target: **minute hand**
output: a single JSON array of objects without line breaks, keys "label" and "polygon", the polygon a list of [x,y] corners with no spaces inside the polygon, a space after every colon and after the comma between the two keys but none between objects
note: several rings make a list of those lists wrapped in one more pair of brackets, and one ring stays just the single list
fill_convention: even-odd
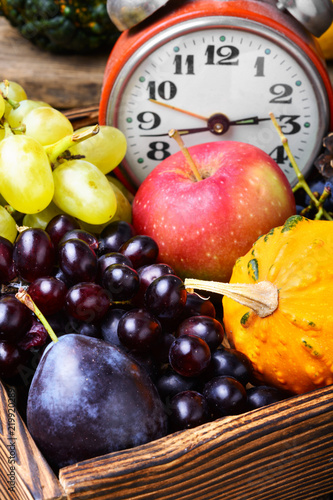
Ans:
[{"label": "minute hand", "polygon": [[[216,135],[222,135],[227,132],[230,126],[239,125],[256,125],[263,121],[270,121],[270,118],[260,118],[256,116],[251,117],[232,121],[229,121],[225,115],[220,114],[216,114],[211,116],[208,120],[208,126],[204,127],[181,129],[177,129],[179,134],[184,135],[209,131]],[[141,134],[140,137],[159,137],[168,136],[168,133],[163,133],[159,134]]]}]

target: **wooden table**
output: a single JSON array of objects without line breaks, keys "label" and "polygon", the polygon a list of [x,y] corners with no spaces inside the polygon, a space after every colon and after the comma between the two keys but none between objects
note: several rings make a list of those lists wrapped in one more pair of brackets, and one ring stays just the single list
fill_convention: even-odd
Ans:
[{"label": "wooden table", "polygon": [[42,51],[20,35],[16,29],[12,27],[5,18],[0,17],[0,40],[1,44],[0,57],[1,79],[13,80],[21,84],[27,92],[28,98],[45,101],[59,109],[86,108],[84,107],[98,106],[105,67],[110,51],[89,56],[79,55],[57,55]]}]

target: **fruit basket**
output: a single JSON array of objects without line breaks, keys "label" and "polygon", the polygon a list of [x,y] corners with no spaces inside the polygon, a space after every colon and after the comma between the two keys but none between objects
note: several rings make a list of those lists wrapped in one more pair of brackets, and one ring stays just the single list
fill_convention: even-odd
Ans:
[{"label": "fruit basket", "polygon": [[1,436],[0,445],[1,469],[0,499],[26,500],[95,499],[179,499],[193,500],[198,499],[255,500],[274,499],[327,499],[329,493],[333,491],[333,385],[237,416],[230,416],[184,431],[180,431],[142,446],[113,453],[85,461],[60,469],[59,474],[54,473],[39,451],[19,415],[11,410],[12,392],[1,386],[0,398]]}]

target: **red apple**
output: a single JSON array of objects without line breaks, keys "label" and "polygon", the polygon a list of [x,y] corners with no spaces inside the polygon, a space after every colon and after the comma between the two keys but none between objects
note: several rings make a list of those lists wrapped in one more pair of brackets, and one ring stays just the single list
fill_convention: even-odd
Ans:
[{"label": "red apple", "polygon": [[272,228],[283,224],[287,218],[295,213],[295,201],[291,187],[286,177],[277,164],[268,154],[253,145],[232,141],[220,141],[193,146],[188,149],[202,179],[196,179],[187,160],[181,151],[162,161],[147,177],[138,189],[133,202],[133,224],[138,234],[150,235],[159,245],[159,260],[170,265],[178,276],[221,281],[229,281],[235,260],[249,250],[258,237],[266,233]]}]

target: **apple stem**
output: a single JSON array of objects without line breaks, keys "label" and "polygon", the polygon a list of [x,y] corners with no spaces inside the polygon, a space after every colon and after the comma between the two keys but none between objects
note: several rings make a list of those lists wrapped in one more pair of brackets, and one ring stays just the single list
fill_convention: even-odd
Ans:
[{"label": "apple stem", "polygon": [[264,281],[253,284],[234,284],[185,278],[184,283],[185,287],[188,291],[196,289],[224,295],[247,307],[251,308],[258,316],[262,318],[271,315],[278,307],[278,288],[272,283],[268,281]]},{"label": "apple stem", "polygon": [[52,328],[44,316],[25,289],[21,288],[15,295],[16,298],[33,312],[41,322],[47,331],[52,341],[56,343],[58,339]]},{"label": "apple stem", "polygon": [[194,161],[184,143],[178,131],[174,129],[171,129],[168,133],[170,138],[174,138],[177,143],[185,157],[197,181],[201,181],[203,179],[202,178]]}]

